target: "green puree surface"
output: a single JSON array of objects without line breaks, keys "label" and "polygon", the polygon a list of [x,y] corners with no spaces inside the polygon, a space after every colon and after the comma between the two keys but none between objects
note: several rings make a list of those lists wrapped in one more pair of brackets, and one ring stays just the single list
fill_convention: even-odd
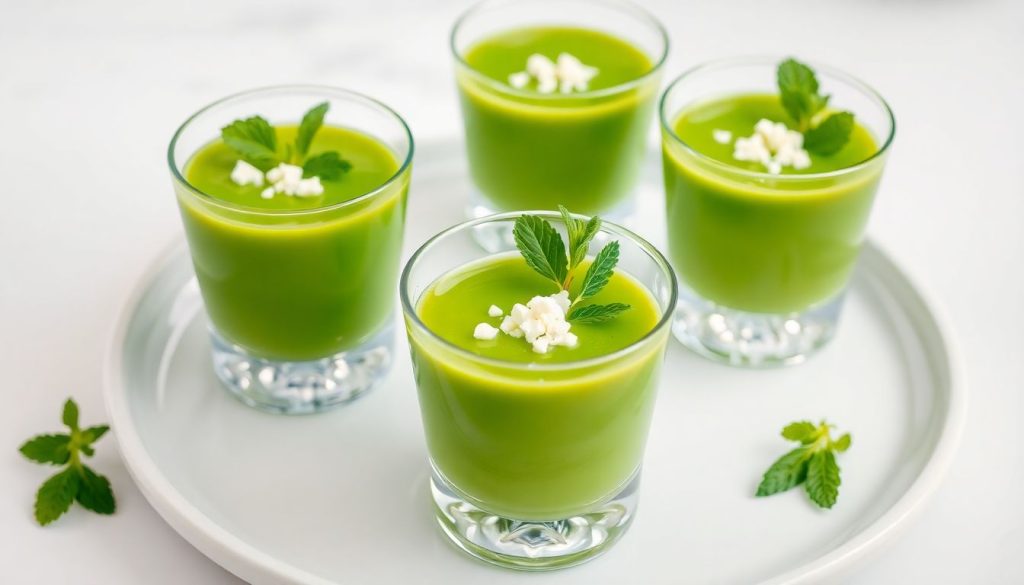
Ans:
[{"label": "green puree surface", "polygon": [[[762,164],[732,159],[733,144],[718,144],[712,136],[715,129],[729,130],[735,139],[752,135],[757,121],[764,118],[793,125],[775,95],[745,94],[700,103],[681,112],[672,125],[676,134],[695,151],[729,166],[725,170],[683,149],[666,136],[663,161],[666,190],[666,211],[671,259],[683,282],[703,297],[726,307],[760,313],[798,312],[831,299],[843,289],[856,262],[884,162],[881,157],[846,173],[802,178],[798,176],[842,170],[870,159],[879,150],[877,140],[862,124],[855,125],[850,141],[838,152],[827,157],[811,153],[812,166],[800,171],[786,167],[778,178],[767,174]],[[743,175],[739,170],[759,172],[757,176]]]},{"label": "green puree surface", "polygon": [[[599,73],[590,81],[588,92],[615,86],[635,79],[649,72],[653,66],[651,59],[643,52],[628,42],[612,35],[589,29],[563,27],[536,27],[510,30],[488,38],[470,48],[465,55],[465,61],[475,70],[505,84],[510,74],[525,70],[526,61],[531,54],[539,53],[554,61],[561,52],[570,53],[586,65],[599,68]],[[536,81],[532,79],[527,89],[536,89]]]},{"label": "green puree surface", "polygon": [[[493,303],[508,314],[515,303],[525,304],[534,296],[555,294],[558,290],[554,283],[537,275],[517,253],[497,260],[489,259],[440,278],[421,298],[418,313],[426,326],[451,343],[485,357],[518,362],[561,363],[601,356],[620,350],[639,340],[654,328],[659,318],[658,308],[650,294],[631,277],[617,271],[603,291],[583,304],[619,302],[630,304],[631,308],[615,319],[601,323],[574,323],[570,331],[580,338],[576,348],[553,347],[545,354],[536,354],[525,340],[500,333],[495,340],[479,340],[473,337],[473,330],[478,323],[485,322],[497,327],[503,319],[489,317],[488,310]],[[585,263],[576,269],[581,276],[590,263]]]},{"label": "green puree surface", "polygon": [[[524,303],[537,294],[553,294],[555,287],[534,273],[519,256],[505,255],[475,263],[442,277],[422,294],[416,311],[425,324],[448,342],[479,356],[506,360],[504,365],[485,362],[449,347],[416,327],[410,327],[410,345],[430,459],[441,475],[480,508],[510,518],[525,520],[558,520],[582,513],[620,491],[640,466],[656,395],[658,374],[668,336],[665,326],[623,354],[595,364],[573,366],[572,361],[611,353],[628,346],[652,333],[660,313],[652,295],[631,277],[618,271],[594,302],[625,301],[634,306],[616,319],[602,324],[574,324],[571,330],[579,336],[578,348],[553,347],[546,355],[535,354],[527,342],[500,333],[494,341],[475,340],[471,332],[480,321],[500,323],[486,314],[492,302],[507,312],[515,302]],[[539,364],[560,366],[537,370]]]},{"label": "green puree surface", "polygon": [[[309,157],[325,151],[336,151],[352,164],[352,169],[336,181],[322,181],[324,194],[314,197],[295,197],[277,194],[271,199],[264,199],[259,196],[267,184],[262,187],[238,185],[231,180],[230,174],[239,158],[238,154],[218,139],[199,150],[186,165],[185,174],[187,181],[201,191],[220,200],[247,207],[280,211],[313,209],[343,202],[376,189],[388,180],[399,169],[399,162],[391,151],[376,139],[360,132],[333,126],[322,126],[309,150]],[[293,143],[297,132],[297,125],[276,126],[278,148],[283,158],[284,146]]]},{"label": "green puree surface", "polygon": [[[674,130],[683,141],[702,154],[734,167],[760,172],[765,172],[764,166],[758,162],[740,161],[733,158],[733,144],[720,144],[713,139],[713,130],[718,129],[731,131],[734,139],[753,135],[755,123],[764,118],[785,123],[792,128],[794,124],[782,106],[776,94],[751,94],[708,102],[682,112],[674,124]],[[781,174],[809,174],[827,172],[850,167],[871,157],[879,149],[874,138],[863,126],[856,124],[848,144],[838,152],[828,157],[811,153],[811,166],[797,171],[791,167],[784,167]]]},{"label": "green puree surface", "polygon": [[[581,214],[604,213],[623,201],[635,183],[659,83],[658,75],[645,76],[655,67],[650,57],[627,41],[599,31],[564,27],[535,27],[502,31],[470,47],[463,57],[469,69],[459,68],[457,76],[472,181],[497,210],[553,209],[560,203]],[[519,91],[508,85],[508,74],[524,71],[528,57],[537,52],[554,61],[561,52],[571,53],[585,64],[600,69],[585,92],[539,94],[534,81]],[[635,83],[597,96],[592,93],[640,79]]]},{"label": "green puree surface", "polygon": [[[337,180],[321,181],[326,191],[317,197],[294,197],[278,193],[270,200],[260,198],[261,187],[235,185],[229,177],[238,157],[217,138],[195,153],[183,170],[188,182],[206,195],[198,195],[178,185],[178,200],[192,258],[208,315],[220,335],[258,356],[283,360],[316,360],[359,345],[380,331],[392,316],[404,220],[409,171],[373,195],[336,208],[330,207],[379,189],[401,168],[396,155],[381,142],[356,130],[324,125],[315,136],[309,152],[336,150],[354,166]],[[297,127],[288,125],[277,129],[279,147],[292,142]],[[219,202],[232,203],[231,207],[219,206]]]}]

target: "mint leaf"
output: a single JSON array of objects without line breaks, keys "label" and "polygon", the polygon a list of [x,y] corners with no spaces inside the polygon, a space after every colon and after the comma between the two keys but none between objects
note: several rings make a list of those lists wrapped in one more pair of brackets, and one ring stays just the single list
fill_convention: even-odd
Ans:
[{"label": "mint leaf", "polygon": [[84,429],[81,432],[80,438],[84,445],[90,445],[100,438],[109,430],[109,426],[105,425],[99,425]]},{"label": "mint leaf", "polygon": [[62,471],[50,477],[38,490],[34,509],[35,518],[40,525],[46,525],[63,515],[70,507],[78,490],[80,482],[80,476],[72,465]]},{"label": "mint leaf", "polygon": [[77,405],[72,398],[68,398],[64,405],[62,413],[62,422],[73,431],[77,431],[79,427],[79,411]]},{"label": "mint leaf", "polygon": [[787,453],[774,462],[764,474],[762,480],[757,489],[756,496],[762,497],[771,495],[788,490],[804,481],[807,475],[807,464],[812,452],[809,447],[801,446]]},{"label": "mint leaf", "polygon": [[27,458],[40,463],[61,465],[68,462],[70,455],[69,447],[70,436],[65,434],[48,434],[34,437],[22,445],[19,450]]},{"label": "mint leaf", "polygon": [[612,241],[599,252],[587,270],[577,300],[589,298],[595,295],[606,286],[614,272],[615,267],[619,258],[619,241]]},{"label": "mint leaf", "polygon": [[347,161],[341,158],[337,152],[331,151],[327,151],[314,156],[307,159],[303,165],[303,176],[306,178],[316,176],[325,181],[331,181],[340,179],[343,174],[351,169],[352,165]]},{"label": "mint leaf", "polygon": [[115,506],[114,497],[108,480],[81,463],[81,455],[92,456],[95,452],[91,445],[102,437],[110,428],[105,424],[79,429],[79,408],[71,397],[64,404],[61,417],[64,424],[72,430],[70,434],[48,434],[35,436],[20,447],[20,452],[28,458],[36,462],[61,465],[65,466],[61,471],[47,479],[37,492],[34,510],[36,520],[41,525],[49,524],[65,513],[76,499],[83,507],[102,514],[114,513]]},{"label": "mint leaf", "polygon": [[235,121],[221,129],[221,138],[226,145],[234,150],[245,160],[254,166],[265,171],[277,165],[279,161],[276,153],[277,145],[275,129],[263,118],[259,116],[252,117]]},{"label": "mint leaf", "polygon": [[810,460],[808,467],[805,488],[809,498],[822,508],[830,508],[836,503],[840,481],[840,471],[832,451],[828,449],[817,451]]},{"label": "mint leaf", "polygon": [[567,277],[567,262],[565,246],[560,235],[550,223],[538,217],[530,215],[523,215],[516,219],[513,229],[513,236],[518,249],[529,266],[544,277],[553,281],[561,288]]},{"label": "mint leaf", "polygon": [[854,126],[854,115],[848,112],[838,112],[831,115],[817,126],[805,132],[804,139],[804,146],[807,150],[820,155],[832,155],[841,150],[849,140]]},{"label": "mint leaf", "polygon": [[322,125],[325,115],[329,108],[329,102],[324,102],[315,106],[307,112],[303,117],[300,124],[295,141],[295,148],[299,157],[305,157],[316,133]]},{"label": "mint leaf", "polygon": [[832,445],[834,450],[838,452],[845,452],[850,447],[851,443],[851,437],[849,433],[843,435],[837,440]]},{"label": "mint leaf", "polygon": [[781,63],[777,70],[777,82],[780,93],[780,99],[783,106],[792,119],[796,122],[801,131],[806,130],[812,117],[827,105],[828,97],[819,95],[819,85],[814,71],[809,67],[791,58]]},{"label": "mint leaf", "polygon": [[817,428],[813,423],[806,421],[801,421],[792,423],[786,426],[781,433],[783,437],[792,441],[799,441],[805,444],[813,442]]},{"label": "mint leaf", "polygon": [[851,436],[847,433],[834,442],[830,435],[831,426],[824,421],[817,425],[803,420],[786,425],[781,434],[786,438],[803,444],[779,458],[765,473],[755,496],[767,496],[788,490],[802,483],[808,496],[814,503],[823,508],[831,508],[837,500],[840,481],[840,472],[834,453],[847,451],[851,443]]},{"label": "mint leaf", "polygon": [[600,323],[612,319],[632,306],[622,303],[611,303],[604,305],[588,305],[573,308],[568,315],[567,320],[577,323]]},{"label": "mint leaf", "polygon": [[566,226],[569,244],[569,260],[568,271],[572,271],[585,259],[591,241],[599,230],[601,222],[600,218],[595,216],[588,221],[574,218],[564,206],[558,205]]},{"label": "mint leaf", "polygon": [[116,509],[116,504],[109,480],[105,477],[96,473],[87,466],[83,465],[80,468],[80,482],[75,499],[85,508],[97,513],[107,515],[114,513]]}]

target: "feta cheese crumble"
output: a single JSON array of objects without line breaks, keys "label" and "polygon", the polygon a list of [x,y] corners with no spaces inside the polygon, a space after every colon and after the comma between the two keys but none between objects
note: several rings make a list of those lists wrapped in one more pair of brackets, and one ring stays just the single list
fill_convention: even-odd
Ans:
[{"label": "feta cheese crumble", "polygon": [[325,191],[319,177],[315,176],[303,179],[303,169],[299,166],[282,163],[264,173],[252,165],[242,160],[238,160],[230,176],[231,180],[241,186],[253,185],[262,188],[265,180],[272,185],[262,190],[260,196],[265,199],[271,199],[276,194],[282,193],[289,196],[308,197],[320,195]]},{"label": "feta cheese crumble", "polygon": [[474,338],[481,340],[492,340],[496,338],[500,330],[486,323],[479,323],[474,330]]},{"label": "feta cheese crumble", "polygon": [[[493,340],[500,331],[514,338],[521,338],[530,343],[534,352],[542,354],[557,346],[576,347],[578,340],[577,336],[570,332],[571,326],[566,317],[571,304],[567,290],[547,296],[535,296],[525,305],[517,303],[513,307],[509,315],[505,315],[498,329],[486,323],[479,323],[474,330],[474,338],[484,340]],[[504,314],[499,307],[492,305],[488,311],[489,316],[497,318]]]},{"label": "feta cheese crumble", "polygon": [[264,176],[263,172],[254,166],[242,160],[238,160],[230,175],[231,180],[237,184],[242,186],[253,185],[257,187],[263,186],[264,182]]},{"label": "feta cheese crumble", "polygon": [[803,135],[799,132],[788,129],[784,123],[761,119],[755,125],[753,136],[739,138],[735,141],[733,157],[737,160],[762,163],[771,174],[779,174],[784,167],[790,166],[797,170],[805,169],[811,165],[811,160],[807,151],[803,149]]},{"label": "feta cheese crumble", "polygon": [[715,129],[712,134],[715,141],[720,144],[729,144],[732,140],[732,134],[729,130]]},{"label": "feta cheese crumble", "polygon": [[517,72],[510,75],[508,79],[510,85],[517,89],[526,88],[531,78],[537,80],[537,92],[544,94],[550,94],[558,91],[563,94],[568,94],[574,91],[588,91],[589,83],[599,72],[597,68],[585,65],[576,57],[568,53],[560,53],[555,62],[540,54],[533,54],[528,57],[525,71]]}]

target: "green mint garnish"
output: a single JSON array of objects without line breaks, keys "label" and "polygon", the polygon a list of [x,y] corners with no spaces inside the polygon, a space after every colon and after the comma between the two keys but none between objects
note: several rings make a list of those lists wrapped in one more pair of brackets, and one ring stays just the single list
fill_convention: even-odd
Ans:
[{"label": "green mint garnish", "polygon": [[340,179],[341,175],[350,170],[352,165],[346,160],[340,158],[340,155],[334,151],[327,151],[308,158],[303,165],[303,177],[319,176],[321,180],[327,180],[327,181]]},{"label": "green mint garnish", "polygon": [[303,177],[317,176],[322,180],[337,180],[352,168],[351,163],[344,159],[335,151],[326,151],[309,157],[309,150],[316,134],[323,125],[324,118],[329,108],[329,102],[323,102],[315,106],[305,113],[300,123],[294,143],[284,145],[283,155],[278,148],[276,129],[260,116],[255,116],[235,121],[221,129],[222,140],[244,160],[261,170],[266,171],[282,163],[300,165],[303,169]]},{"label": "green mint garnish", "polygon": [[[513,237],[519,250],[527,264],[540,275],[554,283],[559,289],[568,291],[574,277],[575,270],[584,259],[590,243],[600,228],[600,219],[596,216],[587,221],[573,217],[565,207],[558,205],[568,233],[568,248],[556,229],[547,221],[537,216],[523,215],[516,219],[513,230]],[[608,320],[629,309],[630,305],[619,303],[579,306],[580,302],[595,295],[605,287],[613,274],[619,258],[619,242],[613,241],[602,248],[586,271],[577,296],[572,300],[567,320],[582,323],[596,323]]]},{"label": "green mint garnish", "polygon": [[62,420],[71,432],[64,434],[48,434],[36,436],[22,445],[19,450],[25,457],[39,463],[66,466],[63,470],[46,480],[38,490],[35,505],[35,518],[40,525],[49,524],[65,513],[75,500],[84,508],[100,514],[109,515],[115,511],[116,504],[110,483],[105,477],[96,473],[81,461],[81,455],[91,456],[95,453],[92,445],[108,431],[108,425],[93,426],[83,429],[79,427],[79,411],[76,403],[70,397],[63,407]]},{"label": "green mint garnish", "polygon": [[834,112],[822,121],[822,114],[828,104],[830,96],[820,93],[818,80],[814,71],[808,66],[791,58],[782,62],[777,68],[777,80],[781,103],[789,115],[796,123],[797,130],[804,134],[804,149],[820,155],[830,155],[839,151],[849,140],[853,127],[854,115],[849,112]]},{"label": "green mint garnish", "polygon": [[612,319],[622,312],[630,308],[630,305],[621,303],[612,303],[605,305],[598,305],[594,304],[576,307],[571,309],[567,319],[573,321],[580,323],[598,323]]},{"label": "green mint garnish", "polygon": [[259,116],[252,117],[235,121],[221,129],[221,137],[225,144],[234,150],[247,162],[260,169],[265,171],[275,166],[280,162],[276,152],[277,148],[276,131],[265,119]]},{"label": "green mint garnish", "polygon": [[835,458],[836,453],[844,452],[851,446],[851,437],[848,433],[833,441],[830,432],[833,427],[824,421],[817,425],[807,421],[790,423],[782,432],[782,436],[791,441],[799,442],[801,445],[779,458],[765,473],[756,493],[758,497],[768,496],[788,490],[803,483],[809,497],[814,503],[823,508],[830,508],[836,503],[840,482],[840,470]]}]

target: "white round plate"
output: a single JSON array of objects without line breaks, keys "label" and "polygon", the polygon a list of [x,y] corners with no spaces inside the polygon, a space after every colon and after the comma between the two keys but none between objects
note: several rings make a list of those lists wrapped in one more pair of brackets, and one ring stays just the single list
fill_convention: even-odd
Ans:
[{"label": "white round plate", "polygon": [[[954,453],[967,403],[949,333],[913,284],[877,247],[867,244],[850,291],[836,340],[805,364],[785,369],[738,370],[696,356],[671,342],[645,461],[639,513],[629,533],[608,554],[580,567],[528,577],[532,583],[816,583],[835,577],[892,533],[938,484]],[[160,256],[126,305],[108,352],[106,395],[111,417],[128,469],[149,501],[171,526],[203,553],[240,577],[256,584],[389,583],[521,583],[527,576],[480,563],[451,546],[434,524],[427,487],[428,468],[415,390],[404,335],[398,335],[393,372],[373,393],[340,410],[313,416],[274,416],[247,408],[219,387],[211,368],[205,319],[184,244],[180,241]],[[752,497],[764,469],[791,446],[778,433],[791,420],[823,418],[854,435],[852,448],[840,457],[843,481],[837,506],[828,512],[814,508],[799,489],[765,499]],[[431,234],[460,221],[469,188],[462,151],[452,143],[424,147],[417,157],[408,218],[406,256]],[[658,161],[651,160],[646,168],[633,227],[657,243],[664,241]]]}]

